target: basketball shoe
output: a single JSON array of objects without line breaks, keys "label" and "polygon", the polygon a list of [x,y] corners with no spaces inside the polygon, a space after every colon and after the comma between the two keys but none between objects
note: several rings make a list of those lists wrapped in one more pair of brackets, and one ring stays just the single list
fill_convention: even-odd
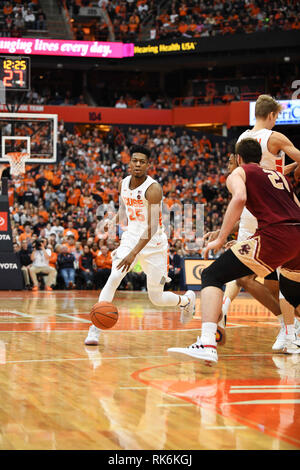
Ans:
[{"label": "basketball shoe", "polygon": [[195,359],[203,360],[209,363],[214,362],[212,363],[217,363],[218,359],[217,348],[213,345],[203,345],[201,342],[200,337],[198,337],[196,342],[188,347],[184,348],[178,348],[174,347],[167,350],[168,354],[179,359],[183,360],[188,357]]},{"label": "basketball shoe", "polygon": [[184,306],[180,306],[181,315],[180,316],[180,321],[183,325],[184,324],[188,323],[192,318],[195,313],[195,307],[196,297],[195,293],[191,290],[189,290],[184,294],[189,300],[189,302]]},{"label": "basketball shoe", "polygon": [[300,354],[300,339],[297,339],[297,335],[295,333],[295,337],[294,339],[286,338],[285,342],[283,346],[282,352],[286,354]]},{"label": "basketball shoe", "polygon": [[99,339],[101,331],[100,329],[93,325],[91,325],[88,332],[88,335],[85,340],[84,344],[87,345],[91,346],[95,346],[99,345]]},{"label": "basketball shoe", "polygon": [[300,320],[299,320],[295,317],[294,323],[295,331],[297,336],[300,335]]},{"label": "basketball shoe", "polygon": [[280,330],[272,347],[272,350],[275,351],[281,351],[285,343],[286,339],[286,330],[285,326],[281,326]]}]

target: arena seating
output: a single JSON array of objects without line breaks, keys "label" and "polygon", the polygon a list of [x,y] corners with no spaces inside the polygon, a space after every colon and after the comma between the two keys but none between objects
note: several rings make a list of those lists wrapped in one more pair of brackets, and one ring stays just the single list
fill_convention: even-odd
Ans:
[{"label": "arena seating", "polygon": [[8,1],[0,1],[0,35],[3,37],[23,37],[27,34],[31,35],[39,35],[39,36],[47,30],[47,21],[46,16],[38,0],[33,0],[25,2],[21,2],[16,0],[12,0]]},{"label": "arena seating", "polygon": [[164,3],[161,9],[161,2],[155,2],[151,0],[139,0],[125,1],[117,0],[110,2],[103,0],[96,2],[81,0],[66,2],[74,20],[77,33],[77,39],[96,39],[102,31],[102,36],[108,37],[108,25],[103,21],[88,20],[80,16],[80,6],[98,6],[105,9],[113,26],[114,34],[114,39],[129,42],[146,39],[198,38],[220,35],[247,34],[258,32],[300,30],[300,6],[298,0],[271,0],[267,1],[257,0],[248,1],[242,0],[235,0],[228,2],[217,0],[212,1],[206,0],[199,1],[188,0],[184,2],[177,0],[171,0]]}]

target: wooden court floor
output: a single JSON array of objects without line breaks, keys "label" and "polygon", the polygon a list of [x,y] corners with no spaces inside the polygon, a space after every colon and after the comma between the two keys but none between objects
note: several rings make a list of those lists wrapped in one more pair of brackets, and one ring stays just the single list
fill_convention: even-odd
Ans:
[{"label": "wooden court floor", "polygon": [[99,296],[95,291],[14,292],[0,291],[0,450],[122,450],[235,450],[300,450],[300,357],[272,353],[271,347],[278,332],[277,322],[269,312],[247,296],[239,296],[232,305],[227,330],[227,344],[219,349],[219,363],[213,368],[197,362],[179,362],[167,356],[166,349],[172,346],[187,346],[196,340],[201,325],[199,300],[197,304],[196,318],[183,328],[179,321],[179,312],[171,309],[159,312],[148,300],[146,293],[118,292],[115,302],[119,309],[120,317],[114,328],[103,333],[99,347],[86,347],[84,341],[90,323],[88,312]]}]

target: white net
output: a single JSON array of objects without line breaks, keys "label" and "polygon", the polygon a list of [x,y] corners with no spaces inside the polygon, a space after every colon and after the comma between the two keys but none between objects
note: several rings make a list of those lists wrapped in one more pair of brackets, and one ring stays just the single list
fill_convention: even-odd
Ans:
[{"label": "white net", "polygon": [[10,166],[10,174],[14,176],[16,176],[25,173],[25,162],[29,160],[30,156],[28,153],[15,152],[11,152],[11,153],[6,154],[6,157],[9,162]]}]

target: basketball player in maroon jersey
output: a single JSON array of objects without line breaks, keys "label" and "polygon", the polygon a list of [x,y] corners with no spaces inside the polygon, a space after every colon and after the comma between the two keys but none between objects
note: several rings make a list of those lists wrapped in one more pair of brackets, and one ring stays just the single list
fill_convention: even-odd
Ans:
[{"label": "basketball player in maroon jersey", "polygon": [[[202,332],[196,343],[186,348],[169,348],[168,353],[177,357],[184,358],[189,357],[210,362],[218,362],[216,337],[217,323],[222,310],[223,288],[225,283],[254,273],[261,277],[265,277],[279,267],[280,271],[280,290],[289,303],[298,309],[300,305],[300,203],[292,190],[291,186],[282,173],[275,170],[264,169],[259,165],[262,154],[261,146],[257,141],[248,137],[237,144],[236,151],[238,158],[239,167],[232,172],[227,179],[227,186],[232,195],[232,199],[226,211],[221,229],[217,239],[209,243],[204,250],[204,257],[207,257],[210,250],[218,252],[225,243],[235,224],[239,219],[245,204],[248,209],[258,220],[258,229],[251,238],[237,243],[229,249],[207,268],[202,273],[201,307],[202,311]],[[300,353],[300,340],[291,340],[282,351],[288,354]]]},{"label": "basketball player in maroon jersey", "polygon": [[[263,168],[278,171],[286,175],[295,170],[294,176],[297,182],[300,176],[300,152],[284,134],[272,130],[275,125],[279,114],[282,110],[282,105],[269,95],[263,94],[258,97],[255,106],[255,124],[253,128],[245,131],[239,136],[238,141],[248,138],[254,138],[260,143],[262,150],[262,156],[260,164]],[[262,289],[261,284],[253,280],[253,276],[240,279],[227,284],[224,294],[222,311],[223,317],[219,323],[219,331],[221,335],[221,341],[225,343],[226,334],[225,329],[227,316],[231,303],[238,294],[242,287],[275,314],[279,322],[280,328],[276,339],[272,347],[272,351],[281,351],[289,337],[294,335],[296,337],[299,331],[299,322],[295,317],[294,311],[280,292],[277,272],[275,271],[264,279],[264,285],[268,288],[269,292],[266,296],[266,290]],[[239,223],[238,234],[238,241],[245,240],[249,237],[254,234],[257,227],[257,219],[244,207]],[[285,166],[285,153],[295,162]],[[211,242],[213,232],[205,235]]]}]

